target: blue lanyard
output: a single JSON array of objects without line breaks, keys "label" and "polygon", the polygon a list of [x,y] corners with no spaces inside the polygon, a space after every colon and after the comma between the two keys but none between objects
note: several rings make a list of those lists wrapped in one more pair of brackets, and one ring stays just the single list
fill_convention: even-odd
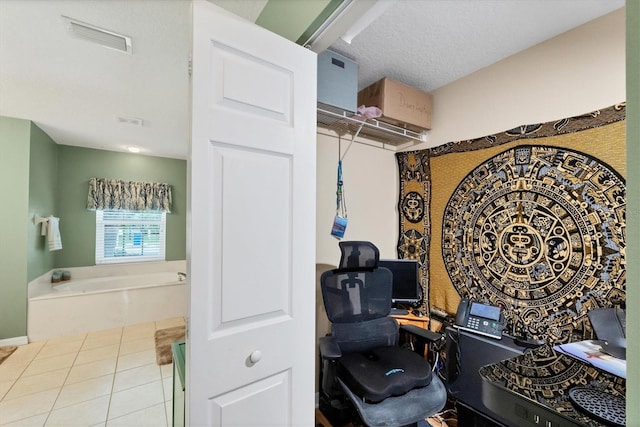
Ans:
[{"label": "blue lanyard", "polygon": [[342,160],[339,160],[338,164],[337,175],[336,208],[336,213],[341,216],[346,217],[346,205],[344,197],[343,187],[342,168]]}]

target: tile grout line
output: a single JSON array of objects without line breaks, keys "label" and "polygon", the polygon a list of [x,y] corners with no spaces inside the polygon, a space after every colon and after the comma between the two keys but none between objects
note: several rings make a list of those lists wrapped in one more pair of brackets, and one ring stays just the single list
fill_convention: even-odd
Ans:
[{"label": "tile grout line", "polygon": [[[167,405],[167,394],[164,386],[165,384],[161,365],[157,365],[160,372],[160,378],[163,394],[163,409],[165,421],[165,425],[168,427],[170,426],[169,417],[168,417],[166,405]],[[155,323],[155,331],[159,331],[159,326],[157,320]],[[155,343],[155,338],[154,341]],[[155,345],[154,348],[155,350]]]},{"label": "tile grout line", "polygon": [[111,386],[111,391],[109,395],[107,410],[105,415],[104,426],[106,427],[108,423],[109,419],[109,414],[111,409],[111,405],[114,392],[115,383],[116,377],[118,370],[118,365],[120,353],[122,346],[122,342],[124,337],[124,333],[125,327],[122,327],[120,333],[120,339],[118,345],[118,351],[116,357],[116,362],[115,364],[113,378]]},{"label": "tile grout line", "polygon": [[[114,393],[115,379],[116,374],[114,376],[114,381],[112,385],[112,392],[109,399],[109,405],[107,413],[107,420],[105,421],[105,425],[108,425],[109,420],[109,414],[111,410],[111,401]],[[127,327],[123,327],[123,329],[119,347],[118,352],[118,356],[116,360],[116,369],[115,374],[119,373],[118,372],[118,365],[120,357],[120,352],[124,338],[124,329]],[[151,406],[123,414],[113,419],[118,419],[149,408],[156,405],[151,405]],[[156,325],[156,321],[153,321],[154,327],[154,334],[157,329]],[[128,389],[120,390],[119,392],[131,389],[137,387],[142,386],[138,385]],[[160,385],[162,388],[162,376],[160,372]],[[131,369],[135,369],[136,368],[132,368],[119,371],[124,372]],[[166,421],[166,408],[165,410],[165,423]],[[150,384],[151,383],[146,383],[142,385]],[[163,396],[164,398],[164,391]]]},{"label": "tile grout line", "polygon": [[[75,353],[61,386],[39,391],[51,391],[57,389],[56,397],[53,401],[51,408],[46,412],[42,412],[37,414],[32,414],[25,418],[17,419],[12,422],[19,422],[28,418],[46,415],[44,418],[44,426],[48,422],[56,404],[59,401],[63,388],[68,385],[67,382],[74,367],[81,366],[76,364],[84,345],[88,342],[90,332],[82,336],[82,341]],[[125,343],[125,332],[126,326],[120,328],[116,359],[108,400],[108,403],[105,420],[96,425],[105,426],[108,424],[115,387],[116,375],[118,371],[119,360]],[[162,402],[156,405],[155,404],[117,417],[118,418],[132,414],[136,412],[148,409],[155,406],[162,406],[162,417],[165,421],[165,425],[170,426],[170,419],[167,413],[167,402],[166,398],[171,390],[165,389],[165,383],[161,366],[156,363],[159,375],[159,381],[162,392]],[[35,352],[28,362],[24,367],[19,369],[19,374],[12,383],[0,400],[0,402],[5,401],[5,398],[14,387],[19,380],[26,378],[24,374],[27,370],[52,340],[45,340]],[[159,329],[158,320],[153,321],[153,329],[154,333]],[[78,404],[86,402],[84,401],[63,407],[66,408]],[[44,374],[52,371],[46,371],[35,375]],[[62,356],[53,354],[51,357]],[[125,372],[130,369],[126,369],[120,372]],[[64,346],[64,342],[59,344]],[[100,344],[97,348],[102,347]],[[47,359],[43,357],[41,360]],[[29,396],[27,395],[18,397]]]},{"label": "tile grout line", "polygon": [[[78,402],[55,409],[55,405],[60,397],[63,387],[80,383],[84,381],[82,381],[75,383],[67,384],[67,380],[68,380],[74,367],[82,366],[91,362],[83,364],[76,365],[75,362],[77,361],[80,354],[83,350],[83,347],[87,340],[90,334],[88,333],[83,337],[82,343],[78,349],[75,353],[74,359],[64,380],[62,385],[59,389],[56,398],[53,403],[52,408],[48,411],[47,416],[45,420],[45,426],[48,421],[51,414],[55,410],[68,408],[72,406],[88,402],[92,400],[97,399],[104,396],[102,396],[84,401]],[[108,345],[100,346],[84,351],[89,351],[94,350],[101,347],[107,347]],[[109,396],[111,396],[113,389],[113,381],[112,386],[110,391]],[[100,376],[99,377],[83,380],[85,381],[89,381],[93,379],[100,378]],[[122,329],[121,327],[120,335],[122,335]],[[115,378],[115,369],[113,374]],[[46,346],[46,342],[42,347]],[[106,418],[104,422],[106,423]],[[107,375],[100,375],[103,376]]]},{"label": "tile grout line", "polygon": [[[46,414],[43,426],[46,425],[50,415],[53,410],[62,390],[67,379],[73,366],[73,361],[61,386],[57,387],[58,391],[50,409],[48,411],[36,414],[32,414],[27,417],[12,421],[12,423],[19,422],[26,419],[37,416]],[[21,372],[4,396],[8,395],[11,390],[20,379],[24,378],[24,374],[29,366],[36,360],[41,351],[45,348],[47,344],[50,340],[46,340],[38,350],[34,356]],[[78,350],[74,359],[74,363],[77,358],[77,356],[80,350]],[[35,375],[40,375],[51,371],[46,371]],[[18,398],[29,396],[29,394],[17,397]],[[84,342],[86,339],[86,334],[82,341]],[[0,401],[8,401],[3,398]],[[47,390],[43,390],[39,392],[49,391]],[[52,388],[48,390],[53,390],[56,388]],[[56,357],[55,355],[50,357]],[[43,358],[39,360],[47,359]]]},{"label": "tile grout line", "polygon": [[[18,381],[22,378],[24,373],[37,357],[37,356],[42,350],[46,344],[46,340],[45,343],[38,349],[36,353],[20,372],[20,373],[15,379],[9,388],[2,397],[1,399],[0,397],[0,402],[6,401],[5,399],[6,397],[11,391]],[[12,356],[17,356],[14,351],[14,353]],[[12,399],[7,399],[10,400]]]},{"label": "tile grout line", "polygon": [[[46,416],[43,426],[47,426],[46,425],[51,415],[58,400],[66,382],[77,359],[81,349],[87,338],[88,334],[85,334],[84,339],[83,337],[82,343],[76,352],[75,356],[67,374],[61,386],[60,387],[51,407]],[[46,345],[46,342],[43,346],[43,349]]]}]

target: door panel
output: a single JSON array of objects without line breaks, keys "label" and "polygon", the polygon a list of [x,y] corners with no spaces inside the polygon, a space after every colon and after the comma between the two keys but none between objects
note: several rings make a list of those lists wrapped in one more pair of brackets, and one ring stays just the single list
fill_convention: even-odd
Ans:
[{"label": "door panel", "polygon": [[290,123],[291,119],[291,101],[292,77],[291,73],[275,64],[245,54],[230,47],[215,43],[212,47],[212,56],[217,58],[216,72],[220,77],[214,86],[212,101],[229,108],[263,117]]},{"label": "door panel", "polygon": [[[220,286],[213,286],[214,290],[221,289],[215,300],[220,301],[221,323],[242,320],[261,315],[283,315],[290,312],[291,302],[291,205],[292,171],[291,156],[252,150],[242,150],[214,146],[215,170],[219,175],[215,178],[222,183],[220,193],[212,198],[220,208],[220,219],[212,218],[220,227],[211,235],[223,237],[217,243],[224,252],[220,266],[214,266],[222,274]],[[261,286],[267,282],[272,286]],[[260,233],[260,238],[254,238]]]},{"label": "door panel", "polygon": [[225,425],[264,426],[264,415],[253,410],[256,406],[265,403],[269,406],[270,410],[274,415],[270,420],[270,425],[285,426],[292,425],[289,406],[290,398],[290,389],[289,372],[278,374],[242,388],[212,399],[212,419],[219,420],[220,425]]},{"label": "door panel", "polygon": [[[212,60],[211,79],[208,83],[210,108],[216,109],[217,113],[208,123],[210,129],[216,132],[223,142],[235,140],[239,138],[244,139],[243,145],[290,153],[294,149],[289,146],[292,134],[299,134],[304,129],[299,126],[307,121],[301,117],[298,123],[294,123],[294,110],[300,99],[300,93],[294,94],[294,88],[305,91],[304,96],[313,93],[314,99],[316,92],[315,84],[311,88],[304,82],[308,76],[293,75],[294,70],[283,67],[291,60],[280,52],[273,58],[256,51],[256,55],[240,51],[235,45],[239,44],[236,39],[226,44],[214,40],[209,46],[207,54]],[[263,128],[256,135],[256,129],[247,125],[249,120]],[[315,81],[316,72],[315,67],[311,72]],[[304,49],[292,43],[295,48]],[[280,42],[290,43],[281,38]],[[315,118],[311,125],[315,128]]]},{"label": "door panel", "polygon": [[315,54],[276,35],[240,19],[205,1],[195,0],[193,17],[192,135],[189,165],[189,241],[188,264],[190,284],[189,328],[187,338],[187,416],[191,426],[313,425],[314,410],[315,316],[315,151],[316,60]]}]

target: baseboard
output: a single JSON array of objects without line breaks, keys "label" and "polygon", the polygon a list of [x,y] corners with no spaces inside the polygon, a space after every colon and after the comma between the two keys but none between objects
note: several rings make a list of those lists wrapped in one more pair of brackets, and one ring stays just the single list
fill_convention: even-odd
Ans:
[{"label": "baseboard", "polygon": [[5,339],[0,340],[0,346],[19,346],[28,344],[28,337],[26,336],[22,336],[20,337],[16,337]]}]

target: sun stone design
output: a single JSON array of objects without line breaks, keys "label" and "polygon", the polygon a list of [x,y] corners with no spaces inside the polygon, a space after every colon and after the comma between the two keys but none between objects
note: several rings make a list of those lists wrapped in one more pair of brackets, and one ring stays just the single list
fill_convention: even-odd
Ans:
[{"label": "sun stone design", "polygon": [[624,235],[625,183],[615,170],[585,154],[554,147],[536,146],[523,146],[500,153],[474,169],[457,187],[446,206],[443,218],[442,252],[446,268],[455,287],[461,295],[474,296],[495,305],[512,308],[506,321],[519,323],[519,328],[526,327],[535,337],[552,329],[560,331],[580,309],[580,305],[590,298],[598,300],[596,305],[606,305],[607,290],[612,287],[624,288]]},{"label": "sun stone design", "polygon": [[[508,203],[498,203],[495,198],[489,197],[487,206],[480,206],[479,214],[472,218],[474,222],[473,234],[481,236],[478,243],[473,245],[474,260],[479,273],[493,283],[506,280],[514,289],[505,291],[509,296],[521,299],[537,299],[540,295],[537,291],[555,281],[562,281],[564,277],[572,276],[578,271],[583,259],[583,240],[579,235],[579,226],[571,216],[551,198],[538,196],[534,191],[520,191],[521,199]],[[572,239],[576,244],[571,244]]]}]

